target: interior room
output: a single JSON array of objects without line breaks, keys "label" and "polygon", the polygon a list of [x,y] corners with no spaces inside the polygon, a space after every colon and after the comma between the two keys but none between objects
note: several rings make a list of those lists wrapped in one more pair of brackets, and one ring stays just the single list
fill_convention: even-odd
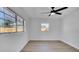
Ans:
[{"label": "interior room", "polygon": [[78,52],[79,50],[79,7],[0,7],[0,52]]}]

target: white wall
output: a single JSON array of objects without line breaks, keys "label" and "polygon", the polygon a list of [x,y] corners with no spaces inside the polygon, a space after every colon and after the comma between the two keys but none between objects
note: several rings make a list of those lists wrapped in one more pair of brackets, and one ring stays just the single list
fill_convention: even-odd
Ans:
[{"label": "white wall", "polygon": [[[30,25],[31,23],[30,27],[31,31],[30,29],[30,40],[59,40],[61,37],[62,31],[61,33],[62,28],[61,30],[62,24],[62,19],[58,18],[50,19],[43,19],[39,18],[41,19],[36,18],[32,18],[31,22]],[[47,32],[42,32],[40,31],[41,27],[41,23],[44,23],[45,22],[50,24],[49,29],[49,31]],[[52,16],[52,18],[53,18],[53,17]]]},{"label": "white wall", "polygon": [[76,48],[79,49],[79,11],[77,11],[79,10],[75,11],[63,19],[63,37],[64,37],[63,41]]}]

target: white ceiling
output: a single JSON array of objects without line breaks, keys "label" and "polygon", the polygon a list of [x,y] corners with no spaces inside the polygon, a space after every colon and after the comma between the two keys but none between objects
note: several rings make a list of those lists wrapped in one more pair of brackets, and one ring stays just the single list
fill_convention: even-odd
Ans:
[{"label": "white ceiling", "polygon": [[[51,10],[47,7],[12,7],[10,8],[16,12],[16,13],[20,14],[23,18],[27,19],[28,17],[29,19],[36,18],[43,19],[47,19],[60,18],[64,18],[69,15],[77,11],[78,9],[79,11],[79,8],[77,7],[70,7],[67,9],[61,11],[62,13],[62,15],[56,15],[56,14],[49,17],[48,18],[48,14],[42,14],[42,12],[49,12]],[[58,8],[62,8],[60,7],[56,7],[56,9]]]}]

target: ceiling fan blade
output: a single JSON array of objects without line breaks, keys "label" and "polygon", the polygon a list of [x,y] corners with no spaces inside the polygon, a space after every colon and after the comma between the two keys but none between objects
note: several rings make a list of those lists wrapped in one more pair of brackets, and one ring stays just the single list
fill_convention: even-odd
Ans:
[{"label": "ceiling fan blade", "polygon": [[62,8],[61,8],[57,10],[54,11],[58,11],[57,12],[68,8],[69,7],[64,7]]},{"label": "ceiling fan blade", "polygon": [[62,15],[62,13],[56,13],[54,14]]}]

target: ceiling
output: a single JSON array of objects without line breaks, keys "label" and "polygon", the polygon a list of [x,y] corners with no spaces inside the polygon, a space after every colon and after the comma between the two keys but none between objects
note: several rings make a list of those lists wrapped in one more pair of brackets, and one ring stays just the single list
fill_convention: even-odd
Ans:
[{"label": "ceiling", "polygon": [[[67,9],[60,11],[61,13],[62,11],[62,15],[56,15],[56,14],[49,17],[48,18],[48,14],[42,14],[42,12],[49,12],[50,10],[50,8],[46,7],[9,7],[17,13],[20,14],[23,18],[28,19],[26,18],[33,19],[34,18],[39,19],[37,18],[42,19],[47,19],[60,18],[64,18],[69,15],[77,11],[78,9],[79,11],[79,8],[77,7],[70,7]],[[56,7],[55,9],[62,8],[60,7]]]}]

